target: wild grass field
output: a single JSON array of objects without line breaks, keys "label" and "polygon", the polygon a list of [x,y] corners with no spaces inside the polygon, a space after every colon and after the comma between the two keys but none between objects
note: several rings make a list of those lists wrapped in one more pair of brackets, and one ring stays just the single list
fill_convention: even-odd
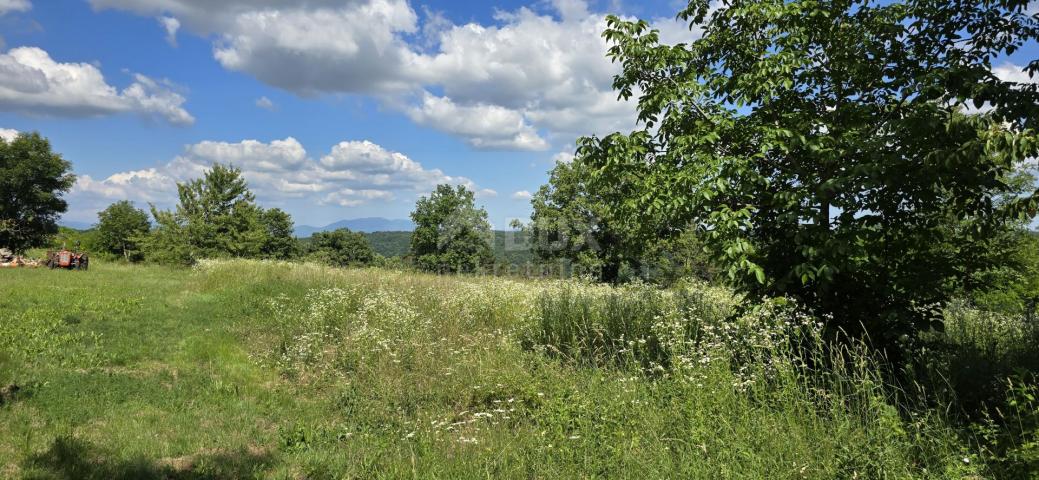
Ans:
[{"label": "wild grass field", "polygon": [[[951,316],[946,350],[934,354],[949,369],[934,369],[939,381],[897,387],[857,348],[824,350],[817,322],[779,300],[742,312],[743,301],[725,289],[695,283],[666,291],[644,286],[609,287],[559,281],[528,281],[253,261],[204,261],[191,270],[98,263],[88,272],[28,270],[0,271],[0,386],[6,386],[0,407],[0,477],[37,479],[218,478],[974,478],[1028,476],[1028,430],[1007,434],[1007,418],[992,416],[972,430],[959,419],[957,390],[971,390],[970,381],[1004,385],[1008,366],[1023,366],[1036,346],[1031,328],[1012,318],[997,322],[961,305]],[[1036,408],[1031,387],[1010,385],[1025,413]],[[1005,437],[1017,443],[996,452]]]}]

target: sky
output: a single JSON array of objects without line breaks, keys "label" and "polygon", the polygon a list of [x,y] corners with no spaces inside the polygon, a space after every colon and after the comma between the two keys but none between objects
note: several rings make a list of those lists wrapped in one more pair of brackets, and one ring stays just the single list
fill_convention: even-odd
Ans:
[{"label": "sky", "polygon": [[[441,182],[471,187],[496,228],[505,228],[511,219],[530,217],[530,194],[545,182],[554,163],[572,158],[576,138],[635,128],[635,102],[618,100],[610,85],[620,66],[609,62],[602,33],[606,13],[648,20],[666,43],[691,42],[697,34],[673,18],[682,3],[674,0],[509,0],[494,2],[419,0],[0,0],[0,137],[38,130],[72,165],[78,181],[67,197],[70,205],[64,223],[96,223],[96,212],[117,200],[128,199],[145,209],[149,203],[165,209],[175,205],[176,182],[198,177],[216,161],[240,167],[262,206],[288,210],[298,225],[320,226],[344,219],[366,217],[407,218],[416,200]],[[1034,82],[1020,67],[1038,54],[1033,45],[993,64],[1003,78]]]},{"label": "sky", "polygon": [[679,7],[675,2],[552,0],[483,2],[383,0],[224,0],[0,0],[0,136],[38,130],[72,166],[77,178],[63,222],[93,223],[99,210],[122,198],[167,209],[175,204],[176,182],[197,177],[215,161],[240,167],[262,206],[285,208],[298,224],[323,225],[344,219],[366,217],[407,218],[419,196],[428,194],[437,183],[462,184],[474,190],[496,228],[504,228],[512,218],[530,218],[529,195],[545,182],[555,162],[569,159],[579,136],[629,130],[634,127],[634,104],[618,101],[610,85],[619,67],[606,59],[606,43],[601,37],[606,13],[649,19],[674,41],[694,39],[687,27],[673,19]]}]

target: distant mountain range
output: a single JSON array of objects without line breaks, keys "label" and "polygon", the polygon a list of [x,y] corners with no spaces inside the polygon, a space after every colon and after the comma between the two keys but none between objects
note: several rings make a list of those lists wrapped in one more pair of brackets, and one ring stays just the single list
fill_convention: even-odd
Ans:
[{"label": "distant mountain range", "polygon": [[[300,238],[307,238],[318,232],[347,228],[352,231],[365,233],[380,232],[409,232],[414,230],[414,225],[410,220],[402,219],[390,219],[379,217],[369,217],[363,218],[342,220],[325,226],[319,227],[304,225],[297,225],[294,230],[294,234]],[[87,230],[93,227],[93,223],[71,220],[60,220],[59,225],[77,230]]]},{"label": "distant mountain range", "polygon": [[91,222],[87,222],[67,220],[61,220],[58,222],[59,226],[70,228],[76,230],[87,230],[94,227]]},{"label": "distant mountain range", "polygon": [[300,225],[295,228],[295,235],[300,238],[304,238],[312,236],[315,232],[330,231],[343,228],[351,229],[351,231],[369,233],[373,232],[396,231],[410,231],[414,230],[414,225],[410,220],[400,219],[390,219],[379,217],[369,217],[367,218],[350,219],[340,221],[321,227],[317,227],[304,225]]}]

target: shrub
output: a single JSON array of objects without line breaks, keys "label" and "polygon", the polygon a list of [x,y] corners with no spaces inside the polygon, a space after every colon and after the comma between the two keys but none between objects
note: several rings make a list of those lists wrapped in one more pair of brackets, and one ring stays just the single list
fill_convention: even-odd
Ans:
[{"label": "shrub", "polygon": [[308,248],[308,256],[313,259],[332,266],[340,267],[369,265],[375,262],[378,256],[374,251],[366,237],[361,232],[354,232],[344,228],[329,232],[317,232],[311,238]]}]

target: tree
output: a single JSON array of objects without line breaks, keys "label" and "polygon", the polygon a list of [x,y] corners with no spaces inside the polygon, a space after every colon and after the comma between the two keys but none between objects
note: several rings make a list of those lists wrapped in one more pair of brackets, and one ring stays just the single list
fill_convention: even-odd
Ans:
[{"label": "tree", "polygon": [[369,265],[375,260],[377,256],[366,237],[362,233],[343,228],[330,232],[317,232],[311,238],[309,249],[310,256],[331,265],[340,267]]},{"label": "tree", "polygon": [[160,211],[153,206],[151,210],[157,226],[146,243],[148,256],[163,263],[190,263],[200,258],[228,257],[259,258],[268,240],[268,228],[262,221],[263,210],[255,204],[255,199],[240,171],[234,167],[215,164],[201,178],[177,184],[179,203],[173,212]]},{"label": "tree", "polygon": [[19,252],[45,244],[48,236],[58,232],[57,220],[67,209],[67,203],[61,196],[70,190],[76,179],[70,172],[71,164],[56,153],[52,152],[49,141],[36,133],[22,133],[10,142],[0,139],[0,246]]},{"label": "tree", "polygon": [[262,249],[263,257],[275,259],[287,259],[295,257],[298,247],[293,230],[294,224],[290,215],[286,212],[277,208],[262,210],[261,221],[265,229],[266,237]]},{"label": "tree", "polygon": [[103,251],[121,256],[127,260],[137,260],[140,256],[139,244],[142,237],[148,234],[150,228],[150,224],[147,213],[137,208],[129,201],[124,200],[112,204],[104,210],[98,214],[99,221],[96,228],[96,235],[95,246]]},{"label": "tree", "polygon": [[638,271],[647,242],[633,238],[629,231],[630,226],[620,218],[616,218],[609,206],[621,190],[594,180],[591,168],[579,158],[569,163],[558,163],[551,172],[549,181],[536,192],[531,201],[533,208],[531,222],[528,228],[534,253],[542,260],[566,259],[572,262],[585,271],[595,271],[603,282],[617,282],[623,265]]},{"label": "tree", "polygon": [[474,193],[463,186],[454,187],[443,184],[437,186],[430,196],[420,198],[411,217],[416,226],[411,241],[411,254],[419,266],[427,270],[441,272],[471,272],[493,260],[490,243],[491,231],[485,209],[476,209]]},{"label": "tree", "polygon": [[[993,73],[991,62],[1038,38],[1037,20],[1025,14],[1026,0],[943,2],[932,0],[735,0],[712,8],[708,0],[693,0],[678,15],[704,35],[688,44],[662,45],[647,23],[610,17],[604,36],[612,45],[608,54],[623,67],[613,84],[623,99],[638,95],[638,131],[579,140],[578,156],[596,168],[598,181],[617,184],[637,178],[639,193],[610,204],[616,218],[639,218],[636,236],[645,239],[677,235],[690,222],[705,232],[706,244],[741,288],[753,295],[791,295],[829,318],[830,332],[870,333],[873,339],[889,345],[911,339],[920,329],[940,328],[940,306],[965,278],[963,255],[1021,219],[1035,215],[1039,192],[1013,197],[1009,179],[1018,165],[1039,153],[1039,86],[1002,80]],[[1039,60],[1027,66],[1030,75],[1039,70]]]},{"label": "tree", "polygon": [[997,261],[989,261],[990,268],[976,270],[972,276],[971,288],[964,293],[977,305],[987,310],[1003,312],[1012,315],[1023,315],[1030,321],[1034,321],[1039,302],[1039,234],[1022,229],[1015,229],[998,236],[991,249],[983,253],[987,257],[992,257]]}]

